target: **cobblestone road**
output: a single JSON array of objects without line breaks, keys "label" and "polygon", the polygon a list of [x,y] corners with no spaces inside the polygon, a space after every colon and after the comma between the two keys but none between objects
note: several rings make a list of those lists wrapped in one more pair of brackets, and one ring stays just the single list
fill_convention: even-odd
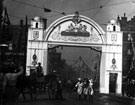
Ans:
[{"label": "cobblestone road", "polygon": [[28,95],[26,100],[23,100],[22,96],[21,95],[17,104],[18,105],[135,105],[135,100],[133,99],[128,98],[114,95],[108,95],[96,93],[94,96],[94,101],[95,102],[91,103],[87,100],[78,100],[78,97],[76,93],[74,92],[64,91],[63,93],[64,99],[62,100],[50,100],[46,94],[40,94],[37,98],[36,100],[32,101]]}]

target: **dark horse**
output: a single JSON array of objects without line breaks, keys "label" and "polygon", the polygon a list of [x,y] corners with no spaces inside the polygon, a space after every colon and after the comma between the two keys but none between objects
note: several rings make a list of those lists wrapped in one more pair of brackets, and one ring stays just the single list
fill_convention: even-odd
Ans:
[{"label": "dark horse", "polygon": [[19,91],[18,94],[18,96],[22,93],[24,100],[25,98],[25,94],[29,94],[31,98],[32,99],[36,99],[36,98],[38,95],[39,94],[42,92],[46,92],[46,85],[47,83],[46,80],[47,82],[46,78],[47,80],[46,76],[40,76],[40,77],[36,74],[38,73],[33,73],[33,74],[29,76],[24,76],[26,75],[21,76],[18,78],[17,87]]},{"label": "dark horse", "polygon": [[26,99],[25,94],[29,94],[31,99],[35,98],[34,97],[35,91],[34,92],[35,86],[35,79],[30,76],[27,76],[23,75],[19,77],[17,82],[16,86],[18,90],[18,98],[20,94],[22,94],[24,99]]},{"label": "dark horse", "polygon": [[32,99],[36,99],[36,97],[37,97],[39,93],[43,92],[47,94],[48,94],[49,98],[50,99],[51,99],[55,98],[56,94],[55,87],[56,89],[56,86],[57,76],[49,74],[45,76],[39,77],[38,78],[37,74],[33,74],[29,76],[25,76],[25,75],[19,77],[18,80],[17,84],[18,92],[18,97],[21,93],[22,94],[24,99],[26,99],[25,96],[25,94],[29,94],[31,98]]},{"label": "dark horse", "polygon": [[57,80],[57,76],[49,74],[49,76],[48,74],[45,78],[46,82],[46,90],[49,97],[49,99],[55,99],[56,95],[56,91],[57,87],[56,86]]}]

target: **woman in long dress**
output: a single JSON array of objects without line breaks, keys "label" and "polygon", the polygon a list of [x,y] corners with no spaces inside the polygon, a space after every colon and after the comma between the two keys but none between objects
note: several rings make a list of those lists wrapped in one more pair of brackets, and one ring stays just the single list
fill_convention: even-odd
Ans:
[{"label": "woman in long dress", "polygon": [[79,101],[81,98],[81,96],[83,92],[83,80],[82,82],[81,78],[79,78],[77,84],[74,86],[77,88],[77,92],[79,96]]}]

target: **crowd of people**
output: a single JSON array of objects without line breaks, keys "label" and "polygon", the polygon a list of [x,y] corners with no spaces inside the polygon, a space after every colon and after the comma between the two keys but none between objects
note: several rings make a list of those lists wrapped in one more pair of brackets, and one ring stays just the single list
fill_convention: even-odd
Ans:
[{"label": "crowd of people", "polygon": [[[22,75],[23,75],[24,71],[23,66],[19,65],[17,66],[13,68],[14,67],[9,68],[10,70],[8,72],[4,73],[0,72],[0,105],[15,105],[18,98],[19,97],[18,94],[17,86],[16,86],[18,78]],[[76,92],[77,92],[79,96],[79,100],[81,100],[83,97],[85,101],[88,97],[89,101],[93,102],[93,96],[94,92],[93,87],[93,80],[91,79],[83,78],[85,79],[78,78],[78,80],[75,86],[76,90]],[[55,99],[63,99],[62,91],[63,89],[62,82],[60,78],[58,77],[54,80],[56,81],[54,86],[55,88]],[[41,76],[43,76],[43,70],[41,64],[42,63],[38,63],[38,66],[36,67],[36,71],[38,75],[38,77]]]},{"label": "crowd of people", "polygon": [[[13,62],[9,62],[11,63],[9,64],[6,70],[1,70],[0,73],[0,105],[12,105],[16,104],[16,102],[19,96],[19,89],[17,88],[17,84],[20,77],[23,76],[24,72],[23,66],[19,64],[18,65]],[[43,76],[43,70],[40,62],[39,62],[36,68],[37,76],[40,77],[38,76]]]},{"label": "crowd of people", "polygon": [[93,79],[83,78],[85,79],[78,78],[78,81],[75,86],[76,89],[79,97],[79,99],[80,101],[83,97],[84,101],[85,99],[86,101],[88,96],[88,100],[91,102],[93,102],[93,96],[94,92],[93,85]]},{"label": "crowd of people", "polygon": [[[20,90],[19,90],[17,85],[20,78],[21,77],[25,76],[24,75],[24,71],[23,66],[19,65],[16,66],[12,64],[10,64],[8,69],[9,70],[5,72],[1,71],[0,72],[0,105],[15,105],[17,101],[20,94],[19,95]],[[56,92],[55,97],[57,99],[63,99],[62,92],[62,85],[61,81],[62,82],[59,77],[56,77],[55,82],[54,89],[55,87],[55,94]],[[43,77],[43,69],[40,62],[39,62],[35,69],[36,77],[38,78]]]}]

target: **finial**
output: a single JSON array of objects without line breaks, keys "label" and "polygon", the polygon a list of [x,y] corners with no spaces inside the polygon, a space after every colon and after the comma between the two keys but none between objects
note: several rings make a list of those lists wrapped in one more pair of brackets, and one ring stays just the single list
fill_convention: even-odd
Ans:
[{"label": "finial", "polygon": [[79,15],[79,12],[77,11],[76,10],[75,15]]},{"label": "finial", "polygon": [[78,24],[81,20],[79,16],[79,12],[77,11],[76,11],[74,16],[73,17],[73,22],[76,24]]},{"label": "finial", "polygon": [[124,17],[126,17],[126,13],[124,13]]},{"label": "finial", "polygon": [[118,14],[117,20],[119,21],[120,20],[120,16]]}]

